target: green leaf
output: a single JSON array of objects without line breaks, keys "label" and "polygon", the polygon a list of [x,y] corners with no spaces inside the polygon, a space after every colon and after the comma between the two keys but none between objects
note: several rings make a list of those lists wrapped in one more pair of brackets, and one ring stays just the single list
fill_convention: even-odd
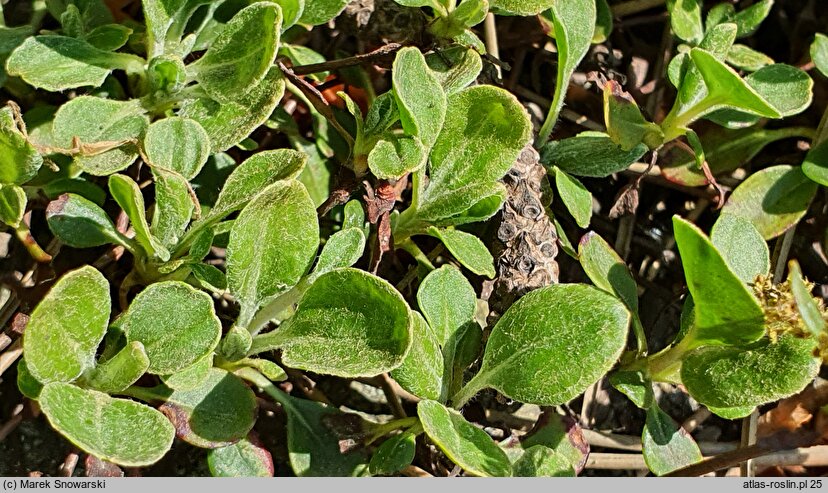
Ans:
[{"label": "green leaf", "polygon": [[585,272],[592,282],[598,287],[617,296],[628,307],[634,318],[633,323],[640,324],[637,313],[639,305],[637,284],[629,269],[622,259],[603,238],[592,231],[583,236],[578,245],[578,257]]},{"label": "green leaf", "polygon": [[309,280],[312,282],[320,276],[339,268],[352,267],[362,256],[364,251],[366,239],[365,235],[361,229],[353,227],[347,227],[333,234],[325,244],[320,255],[313,272]]},{"label": "green leaf", "polygon": [[439,400],[442,395],[444,372],[444,360],[439,341],[435,333],[422,316],[417,312],[412,312],[412,345],[402,364],[391,372],[391,376],[398,382],[403,389],[423,399]]},{"label": "green leaf", "polygon": [[640,409],[648,409],[653,406],[654,400],[654,394],[652,388],[652,383],[646,375],[641,371],[616,371],[609,376],[609,381],[613,387],[626,396]]},{"label": "green leaf", "polygon": [[705,29],[709,30],[722,23],[728,23],[732,22],[735,15],[735,6],[725,1],[714,6],[708,11],[705,23]]},{"label": "green leaf", "polygon": [[564,2],[545,0],[544,5],[550,9],[545,15],[551,16],[555,41],[557,46],[559,63],[556,78],[555,88],[550,110],[538,136],[538,145],[545,144],[558,118],[560,111],[563,106],[570,79],[576,68],[589,50],[595,29],[597,14],[595,0],[572,0]]},{"label": "green leaf", "polygon": [[797,393],[813,380],[819,369],[819,360],[812,355],[816,344],[810,339],[801,339],[783,334],[775,344],[766,339],[746,349],[735,347],[705,347],[697,349],[684,357],[681,372],[681,380],[692,397],[703,404],[720,408],[756,406],[775,401]]},{"label": "green leaf", "polygon": [[572,465],[568,458],[551,448],[541,445],[537,445],[527,448],[525,451],[512,465],[514,477],[573,477],[576,475]]},{"label": "green leaf", "polygon": [[590,286],[573,284],[558,284],[532,291],[513,304],[496,324],[489,337],[480,372],[452,400],[456,406],[488,386],[515,400],[542,405],[558,405],[573,399],[606,373],[616,362],[626,343],[630,314],[622,302],[611,295]]},{"label": "green leaf", "polygon": [[643,142],[651,149],[659,148],[663,142],[663,133],[659,127],[645,119],[633,98],[621,88],[620,84],[614,81],[608,81],[604,88],[603,94],[604,106],[604,115],[609,137],[625,151],[630,151]]},{"label": "green leaf", "polygon": [[177,117],[170,117],[158,121],[149,126],[144,139],[144,149],[155,179],[156,205],[152,220],[151,232],[165,246],[169,248],[175,246],[190,220],[194,207],[188,184],[201,170],[209,158],[210,150],[209,138],[206,132],[196,121]]},{"label": "green leaf", "polygon": [[409,135],[418,137],[426,149],[430,149],[437,139],[446,117],[447,99],[440,82],[427,65],[425,58],[417,47],[404,48],[398,52],[394,61],[392,70],[393,90],[403,129]]},{"label": "green leaf", "polygon": [[494,266],[494,261],[492,256],[485,244],[477,237],[469,233],[452,229],[440,229],[432,227],[428,229],[428,234],[436,238],[440,239],[452,255],[464,266],[475,274],[485,276],[491,279],[495,277],[496,273]]},{"label": "green leaf", "polygon": [[170,256],[169,251],[151,235],[149,225],[146,219],[144,202],[142,193],[137,183],[127,176],[119,174],[114,174],[109,177],[109,189],[111,195],[128,216],[136,234],[136,239],[149,256],[156,256],[163,261],[168,260]]},{"label": "green leaf", "polygon": [[812,336],[818,340],[825,331],[828,324],[824,318],[819,304],[811,294],[810,290],[805,284],[799,264],[794,260],[789,261],[789,280],[792,292],[802,321]]},{"label": "green leaf", "polygon": [[828,187],[828,141],[823,141],[811,149],[806,155],[801,168],[803,173],[809,178],[815,182]]},{"label": "green leaf", "polygon": [[667,0],[667,7],[670,14],[670,19],[673,32],[679,38],[687,42],[694,44],[700,42],[704,35],[701,16],[701,3],[697,0]]},{"label": "green leaf", "polygon": [[218,448],[230,445],[240,440],[248,434],[255,423],[257,411],[257,404],[255,396],[251,389],[235,376],[219,368],[212,368],[206,380],[197,388],[186,390],[175,390],[167,398],[165,403],[159,408],[173,423],[178,437],[192,445],[203,448]]},{"label": "green leaf", "polygon": [[46,210],[46,218],[50,229],[64,244],[76,248],[88,248],[112,243],[124,245],[128,244],[126,240],[116,229],[111,220],[101,208],[92,202],[78,195],[72,194],[65,194],[50,203]]},{"label": "green leaf", "polygon": [[817,33],[814,40],[810,48],[810,56],[816,67],[824,76],[828,77],[828,36],[821,33]]},{"label": "green leaf", "polygon": [[500,12],[523,16],[531,16],[536,15],[550,8],[555,4],[555,0],[491,0],[490,3],[492,9]]},{"label": "green leaf", "polygon": [[110,359],[94,368],[85,379],[84,384],[89,388],[107,393],[118,393],[135,383],[149,368],[150,362],[142,344],[138,342],[132,342]]},{"label": "green leaf", "polygon": [[690,57],[698,70],[706,86],[707,94],[701,104],[705,109],[697,117],[707,114],[717,109],[728,107],[748,112],[762,117],[779,118],[784,115],[767,101],[752,87],[740,78],[738,74],[728,67],[713,54],[695,47],[690,53]]},{"label": "green leaf", "polygon": [[[579,472],[584,469],[590,451],[590,447],[585,438],[582,429],[573,418],[552,412],[546,412],[535,428],[522,439],[520,443],[521,447],[527,451],[532,447],[541,446],[554,451],[561,458],[567,460],[568,468],[563,465],[559,459],[543,458],[544,454],[540,454],[541,464],[545,463],[549,466],[557,464],[560,472],[570,474],[575,471]],[[543,467],[549,472],[549,467]]]},{"label": "green leaf", "polygon": [[592,214],[592,195],[584,186],[580,181],[556,167],[554,169],[556,188],[559,196],[578,225],[582,228],[588,228]]},{"label": "green leaf", "polygon": [[74,193],[88,199],[97,205],[102,206],[106,200],[107,194],[99,187],[90,181],[84,178],[66,178],[51,181],[42,187],[43,192],[50,200],[54,200],[64,193]]},{"label": "green leaf", "polygon": [[813,81],[802,69],[784,64],[773,64],[761,68],[755,72],[746,76],[745,80],[759,95],[779,112],[783,117],[790,116],[800,113],[811,105],[813,93]]},{"label": "green leaf", "polygon": [[22,185],[35,177],[43,162],[42,157],[19,130],[14,122],[10,108],[6,107],[0,110],[0,184],[15,185]]},{"label": "green leaf", "polygon": [[464,419],[460,413],[432,400],[424,400],[419,402],[417,409],[418,415],[426,434],[446,455],[453,462],[472,475],[490,477],[507,477],[512,475],[511,465],[506,455],[483,430],[476,427]]},{"label": "green leaf", "polygon": [[295,180],[276,182],[263,191],[245,207],[236,220],[231,231],[227,251],[227,275],[230,291],[242,308],[236,325],[246,328],[260,307],[296,285],[309,268],[315,256],[319,240],[319,227],[315,207],[303,185]]},{"label": "green leaf", "polygon": [[5,67],[9,75],[20,77],[32,86],[54,92],[85,86],[100,87],[112,70],[118,69],[136,71],[142,68],[143,60],[136,56],[100,50],[84,40],[65,36],[50,35],[30,36],[10,54]]},{"label": "green leaf", "polygon": [[132,29],[126,26],[117,24],[109,24],[96,27],[85,36],[86,41],[95,48],[106,51],[113,51],[117,50],[125,45],[133,31]]},{"label": "green leaf", "polygon": [[762,309],[750,290],[730,268],[711,242],[696,226],[674,215],[673,222],[674,234],[680,255],[689,291],[695,304],[695,324],[688,337],[692,337],[697,346],[704,344],[746,344],[757,340],[764,335],[764,315]]},{"label": "green leaf", "polygon": [[163,375],[172,374],[190,366],[209,354],[216,348],[221,334],[221,324],[215,313],[211,296],[197,290],[184,283],[176,281],[166,281],[150,285],[135,297],[122,321],[122,328],[130,342],[137,341],[142,343],[150,360],[149,373]]},{"label": "green leaf", "polygon": [[113,16],[109,9],[103,0],[47,0],[45,3],[50,14],[56,19],[61,19],[66,12],[71,9],[76,12],[79,22],[89,28],[93,28],[105,24],[113,23]]},{"label": "green leaf", "polygon": [[625,151],[607,135],[599,132],[583,132],[574,137],[550,142],[541,149],[541,161],[548,169],[555,166],[572,175],[592,177],[605,177],[624,170],[641,158],[649,150],[643,143],[638,145],[629,151]]},{"label": "green leaf", "polygon": [[404,432],[390,438],[381,444],[374,453],[369,464],[369,470],[372,475],[390,475],[406,467],[412,463],[415,457],[416,447],[416,435],[412,433]]},{"label": "green leaf", "polygon": [[749,406],[725,408],[719,408],[712,406],[707,406],[708,409],[716,415],[725,419],[734,420],[744,418],[752,414],[756,410],[756,406]]},{"label": "green leaf", "polygon": [[25,361],[25,357],[21,357],[17,366],[17,382],[18,388],[23,396],[33,400],[38,400],[43,387],[43,385],[29,371]]},{"label": "green leaf", "polygon": [[805,214],[819,186],[805,176],[800,168],[787,165],[779,165],[762,170],[751,175],[734,190],[721,212],[748,219],[766,240],[777,237],[796,224]]},{"label": "green leaf", "polygon": [[726,62],[738,68],[748,71],[756,71],[766,66],[773,64],[774,60],[766,55],[751,48],[745,45],[739,44],[735,44],[729,50],[727,55]]},{"label": "green leaf", "polygon": [[613,14],[607,0],[596,0],[596,25],[592,40],[592,44],[604,43],[613,31]]},{"label": "green leaf", "polygon": [[734,15],[733,19],[739,28],[738,35],[740,38],[749,36],[755,32],[761,23],[768,15],[773,5],[774,0],[760,0],[760,1],[742,10]]},{"label": "green leaf", "polygon": [[210,374],[210,371],[213,366],[213,354],[208,354],[191,365],[182,369],[175,373],[161,377],[165,385],[171,389],[176,390],[192,390],[203,385]]},{"label": "green leaf", "polygon": [[105,394],[96,391],[83,389],[70,384],[56,382],[45,385],[41,392],[39,403],[50,424],[70,441],[84,451],[101,459],[128,467],[138,467],[153,464],[162,458],[171,447],[174,437],[174,428],[163,415],[151,407],[129,400],[112,398]]},{"label": "green leaf", "polygon": [[323,24],[336,17],[344,10],[349,0],[310,0],[305,2],[305,7],[298,23],[310,25],[318,25]]},{"label": "green leaf", "polygon": [[744,282],[750,284],[755,280],[758,275],[767,275],[770,269],[770,253],[766,242],[752,224],[746,219],[729,214],[722,214],[713,226],[710,239],[717,250],[725,260],[733,272]]},{"label": "green leaf", "polygon": [[251,354],[278,347],[282,349],[282,362],[289,367],[349,378],[372,376],[394,369],[401,365],[411,345],[411,325],[408,307],[401,295],[386,281],[360,270],[346,268],[335,270],[319,277],[304,294],[293,316],[273,332],[255,338]]},{"label": "green leaf", "polygon": [[270,2],[257,2],[243,9],[235,15],[212,43],[202,58],[189,67],[195,74],[195,78],[213,99],[220,102],[233,102],[241,95],[245,95],[254,86],[263,81],[275,59],[278,47],[282,21],[282,10]]},{"label": "green leaf", "polygon": [[199,6],[209,4],[211,0],[147,0],[142,2],[145,22],[147,26],[146,33],[147,38],[146,42],[149,59],[161,55],[168,51],[174,51],[178,49],[179,41],[183,34],[188,21]]},{"label": "green leaf", "polygon": [[483,63],[480,55],[475,49],[462,46],[452,46],[438,52],[426,55],[426,62],[431,70],[432,75],[437,79],[447,95],[453,94],[463,89],[476,80],[482,70]]},{"label": "green leaf", "polygon": [[420,308],[431,328],[436,335],[440,346],[445,346],[463,326],[473,321],[476,308],[476,296],[472,287],[459,270],[447,265],[430,273],[422,282],[417,294],[417,300]]},{"label": "green leaf", "polygon": [[643,456],[648,468],[656,475],[660,476],[701,461],[703,459],[700,449],[689,433],[680,426],[666,413],[656,405],[651,405],[647,411],[646,421],[642,435],[642,446]]},{"label": "green leaf", "polygon": [[424,167],[428,156],[428,152],[425,146],[417,137],[399,136],[389,132],[380,139],[370,152],[367,159],[369,168],[376,177],[382,179],[397,179],[411,172],[416,171]]},{"label": "green leaf", "polygon": [[345,477],[362,475],[367,468],[368,459],[361,449],[345,451],[340,448],[341,438],[330,424],[337,420],[344,420],[355,416],[342,413],[338,410],[307,399],[299,399],[284,395],[280,401],[287,414],[287,445],[291,467],[298,477]]},{"label": "green leaf", "polygon": [[109,321],[110,309],[109,284],[100,272],[89,265],[66,274],[58,280],[33,311],[23,337],[23,347],[28,369],[35,378],[42,383],[59,382],[72,382],[95,365],[95,356],[98,346],[103,339]]},{"label": "green leaf", "polygon": [[307,157],[304,153],[287,149],[280,149],[269,151],[263,151],[252,156],[236,167],[227,179],[217,199],[206,220],[217,221],[236,211],[240,210],[264,190],[277,181],[295,178],[301,171],[307,161]]},{"label": "green leaf", "polygon": [[225,94],[222,103],[206,97],[187,100],[182,103],[178,115],[198,121],[209,135],[213,153],[224,151],[242,141],[267,120],[284,94],[285,82],[280,69],[273,66],[262,81],[243,94]]},{"label": "green leaf", "polygon": [[210,450],[207,455],[207,463],[211,474],[215,477],[274,477],[274,466],[272,457],[269,451],[256,440],[247,438],[228,446]]},{"label": "green leaf", "polygon": [[14,185],[6,185],[0,184],[0,222],[17,229],[23,219],[25,212],[27,201],[26,193],[21,187]]},{"label": "green leaf", "polygon": [[148,119],[138,100],[126,101],[116,101],[90,96],[80,96],[64,104],[55,115],[53,126],[54,145],[68,149],[72,148],[74,138],[87,145],[98,144],[103,150],[92,155],[77,154],[74,162],[81,170],[96,176],[105,176],[122,170],[129,166],[138,156],[137,146],[133,143],[148,127]]},{"label": "green leaf", "polygon": [[198,282],[201,287],[216,293],[223,293],[227,288],[227,282],[226,275],[216,267],[212,265],[199,263],[190,265],[190,268],[193,276]]},{"label": "green leaf", "polygon": [[[495,183],[508,171],[531,136],[531,126],[526,111],[514,97],[504,90],[490,86],[475,86],[463,90],[449,97],[445,123],[430,155],[430,183],[420,198],[420,217],[437,225],[459,224],[466,222],[462,215],[473,211],[476,204],[480,203],[482,197],[493,196],[492,192],[485,195],[480,195],[480,187],[491,191]],[[492,215],[498,209],[489,209],[483,215]]]},{"label": "green leaf", "polygon": [[365,213],[359,200],[350,200],[345,205],[343,215],[344,215],[342,229],[354,228],[361,229],[365,226]]}]

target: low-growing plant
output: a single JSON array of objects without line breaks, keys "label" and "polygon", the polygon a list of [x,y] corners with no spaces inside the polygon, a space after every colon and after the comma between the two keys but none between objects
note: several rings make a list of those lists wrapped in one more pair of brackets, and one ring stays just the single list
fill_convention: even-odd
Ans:
[{"label": "low-growing plant", "polygon": [[[403,46],[334,63],[302,44],[302,35],[340,16],[347,0],[285,0],[269,1],[143,0],[143,21],[118,22],[102,0],[34,1],[24,26],[0,28],[3,91],[13,98],[0,112],[0,218],[40,264],[54,260],[34,238],[48,230],[70,260],[46,293],[34,303],[23,334],[17,381],[21,394],[38,403],[51,426],[86,455],[126,467],[146,467],[163,459],[176,439],[206,450],[207,468],[215,476],[273,476],[272,454],[255,431],[263,394],[284,413],[287,461],[296,476],[394,475],[414,467],[422,442],[470,476],[575,476],[583,470],[589,450],[578,441],[579,428],[552,408],[567,405],[604,377],[646,415],[641,440],[644,459],[654,475],[667,474],[703,460],[699,446],[658,403],[652,385],[672,383],[722,419],[736,419],[802,390],[815,378],[827,351],[826,313],[794,260],[783,284],[772,267],[767,241],[787,233],[805,216],[828,170],[824,128],[759,129],[760,119],[780,119],[802,113],[812,102],[813,82],[807,73],[734,42],[755,32],[774,2],[764,0],[738,12],[729,2],[709,9],[705,23],[697,0],[667,1],[672,31],[683,43],[666,70],[677,98],[660,123],[651,122],[616,80],[601,81],[605,130],[549,141],[575,70],[595,43],[605,42],[613,26],[608,2],[591,0],[394,0],[428,15],[433,46]],[[690,221],[674,215],[672,229],[687,288],[678,334],[668,347],[654,352],[639,310],[638,278],[602,236],[590,230],[574,248],[557,220],[557,243],[576,260],[592,284],[556,282],[523,294],[500,313],[490,312],[484,292],[501,272],[482,224],[494,218],[509,223],[502,206],[512,197],[503,182],[527,146],[535,145],[555,184],[554,193],[579,228],[591,227],[593,195],[576,176],[602,178],[624,171],[650,151],[653,160],[686,138],[678,165],[663,168],[665,176],[691,187],[715,182],[715,174],[734,170],[775,140],[802,137],[813,143],[801,166],[777,164],[753,173],[733,190],[708,235]],[[484,45],[471,29],[489,15],[537,16],[557,46],[558,68],[547,118],[534,122],[522,101],[502,86],[477,82],[486,62]],[[385,419],[340,408],[306,385],[306,375],[379,383],[395,416]],[[544,408],[528,434],[496,439],[462,410],[494,393],[500,399]],[[367,56],[390,60],[389,90],[377,94],[369,79],[364,99],[348,85],[330,95],[328,79],[337,69],[368,77],[355,67]],[[817,34],[811,53],[818,70],[828,72],[828,38]],[[697,134],[690,128],[703,118],[727,128],[725,138]],[[82,260],[89,250],[118,261],[124,275],[110,276],[105,263]],[[45,208],[45,230],[39,233],[25,214]],[[387,265],[403,266],[397,250],[407,251],[409,270],[396,278]],[[548,192],[544,177],[526,193]],[[553,213],[548,202],[537,207],[536,216]],[[412,400],[407,416],[398,395]],[[308,121],[295,116],[299,104]]]}]

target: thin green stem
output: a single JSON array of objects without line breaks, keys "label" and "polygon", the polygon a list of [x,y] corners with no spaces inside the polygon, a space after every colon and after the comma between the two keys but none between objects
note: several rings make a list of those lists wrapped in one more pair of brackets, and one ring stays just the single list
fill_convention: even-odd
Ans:
[{"label": "thin green stem", "polygon": [[32,235],[27,225],[22,220],[15,230],[16,235],[20,241],[34,260],[40,263],[47,263],[52,260],[52,256],[47,253],[41,248]]},{"label": "thin green stem", "polygon": [[486,386],[479,384],[481,373],[479,373],[449,399],[450,404],[456,409],[460,409],[481,390]]},{"label": "thin green stem", "polygon": [[5,15],[4,14],[2,3],[0,3],[0,27],[6,27]]},{"label": "thin green stem", "polygon": [[[557,81],[552,102],[547,115],[536,139],[535,144],[535,148],[540,149],[545,145],[551,136],[563,105],[563,101],[569,81],[569,77],[560,76]],[[562,70],[563,67],[559,67],[559,71]]]},{"label": "thin green stem", "polygon": [[258,335],[254,337],[250,348],[248,352],[247,356],[252,356],[264,352],[276,349],[282,345],[285,338],[280,330],[278,329],[264,334]]},{"label": "thin green stem", "polygon": [[148,403],[160,401],[165,401],[169,396],[169,391],[161,389],[162,387],[147,388],[145,387],[132,386],[117,393],[117,394],[135,398]]},{"label": "thin green stem", "polygon": [[366,441],[366,445],[369,445],[379,438],[398,429],[415,427],[420,423],[418,417],[408,417],[397,419],[374,426],[370,437]]},{"label": "thin green stem", "polygon": [[436,269],[426,254],[409,238],[396,244],[397,247],[411,254],[418,263],[426,268],[430,271]]}]

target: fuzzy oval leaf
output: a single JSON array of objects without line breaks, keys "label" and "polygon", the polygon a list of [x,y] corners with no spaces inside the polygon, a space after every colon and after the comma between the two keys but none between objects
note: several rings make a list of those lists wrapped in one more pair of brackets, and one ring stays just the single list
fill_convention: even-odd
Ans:
[{"label": "fuzzy oval leaf", "polygon": [[344,10],[349,0],[309,0],[305,2],[305,7],[299,20],[299,24],[316,25],[323,24],[336,17]]},{"label": "fuzzy oval leaf", "polygon": [[783,335],[775,344],[766,339],[747,349],[735,347],[703,347],[692,352],[684,358],[681,370],[681,379],[691,396],[703,404],[721,408],[755,406],[779,400],[801,391],[817,374],[820,365],[818,359],[812,355],[816,344],[812,340]]},{"label": "fuzzy oval leaf", "polygon": [[271,453],[255,439],[247,438],[228,446],[210,450],[207,456],[207,463],[211,473],[215,477],[274,477],[274,466]]},{"label": "fuzzy oval leaf", "polygon": [[323,248],[315,267],[311,277],[311,281],[326,273],[339,268],[350,267],[354,265],[363,254],[366,240],[365,235],[361,229],[352,227],[341,230],[335,233],[328,239]]},{"label": "fuzzy oval leaf", "polygon": [[427,232],[432,236],[441,240],[445,246],[457,260],[465,267],[475,274],[485,276],[491,279],[495,277],[494,259],[486,246],[478,237],[466,232],[452,229],[439,229],[432,226]]},{"label": "fuzzy oval leaf", "polygon": [[12,184],[21,185],[34,178],[41,166],[43,161],[41,156],[16,127],[12,119],[10,112],[7,108],[0,110],[0,184]]},{"label": "fuzzy oval leaf", "polygon": [[660,127],[645,119],[635,101],[630,94],[624,91],[619,83],[615,81],[607,81],[603,91],[604,109],[604,115],[608,136],[625,151],[630,151],[641,143],[645,143],[649,148],[654,149],[660,147],[663,142],[663,134]]},{"label": "fuzzy oval leaf", "polygon": [[541,445],[535,445],[526,449],[522,455],[513,463],[513,473],[515,477],[573,477],[576,475],[570,460],[562,454],[551,448]]},{"label": "fuzzy oval leaf", "polygon": [[425,164],[428,157],[428,152],[425,146],[417,137],[399,136],[389,132],[382,139],[378,141],[368,155],[368,167],[377,178],[384,179],[397,179],[411,172],[421,169]]},{"label": "fuzzy oval leaf", "polygon": [[813,81],[806,72],[796,67],[784,64],[773,64],[761,68],[755,72],[746,76],[745,81],[783,116],[791,116],[802,112],[811,104],[813,93]]},{"label": "fuzzy oval leaf", "polygon": [[386,281],[360,270],[347,268],[332,271],[318,278],[304,294],[293,317],[272,333],[260,337],[261,341],[254,340],[254,351],[259,351],[270,338],[270,343],[282,349],[282,362],[290,367],[349,378],[376,375],[399,367],[411,345],[411,325],[408,306],[400,294]]},{"label": "fuzzy oval leaf", "polygon": [[53,124],[53,136],[55,145],[67,149],[72,148],[74,138],[78,139],[80,143],[91,147],[95,152],[91,155],[80,154],[75,157],[75,162],[83,171],[96,176],[105,176],[125,169],[138,157],[138,150],[134,142],[148,127],[148,119],[138,100],[126,101],[115,101],[92,96],[80,96],[66,103],[57,110]]},{"label": "fuzzy oval leaf", "polygon": [[449,95],[463,89],[476,80],[482,69],[483,63],[480,55],[475,49],[462,46],[452,46],[438,53],[433,53],[426,55],[426,61],[432,73],[440,83],[445,93]]},{"label": "fuzzy oval leaf", "polygon": [[430,156],[431,168],[429,185],[421,197],[421,207],[443,201],[446,206],[430,214],[436,218],[447,218],[464,212],[469,206],[464,209],[448,202],[451,197],[463,197],[472,193],[474,185],[488,186],[501,178],[512,165],[531,136],[531,126],[526,111],[514,97],[504,90],[490,86],[474,86],[449,96],[445,122]]},{"label": "fuzzy oval leaf", "polygon": [[735,44],[728,50],[726,61],[730,64],[745,71],[756,71],[774,63],[774,60],[766,55],[751,48],[745,45],[739,44]]},{"label": "fuzzy oval leaf", "polygon": [[761,23],[769,14],[775,0],[760,0],[754,4],[745,8],[734,15],[733,18],[738,27],[738,34],[739,38],[748,36],[754,33]]},{"label": "fuzzy oval leaf", "polygon": [[41,391],[39,403],[50,424],[79,448],[96,457],[127,467],[138,467],[153,464],[162,458],[171,447],[174,437],[174,428],[163,415],[151,407],[129,400],[112,398],[103,393],[79,388],[69,383],[48,383]]},{"label": "fuzzy oval leaf", "polygon": [[817,33],[813,42],[810,48],[810,52],[811,58],[817,68],[824,76],[828,77],[828,36],[821,33]]},{"label": "fuzzy oval leaf", "polygon": [[201,125],[194,120],[178,117],[169,117],[155,122],[149,126],[144,137],[143,144],[145,152],[150,161],[151,166],[173,171],[179,174],[186,180],[192,180],[200,171],[210,156],[210,144],[209,137]]},{"label": "fuzzy oval leaf", "polygon": [[578,247],[578,257],[584,270],[591,281],[598,287],[619,297],[633,313],[637,313],[639,304],[638,295],[638,287],[629,269],[622,259],[603,238],[593,232],[588,232],[580,241]]},{"label": "fuzzy oval leaf", "polygon": [[88,248],[113,243],[121,243],[120,235],[108,215],[96,204],[78,195],[72,194],[65,194],[50,203],[46,210],[46,218],[50,229],[64,244],[76,248]]},{"label": "fuzzy oval leaf", "polygon": [[84,266],[61,277],[33,311],[23,336],[23,347],[28,369],[33,376],[42,383],[74,381],[85,371],[94,367],[96,351],[106,332],[110,313],[109,284],[100,272],[90,266]]},{"label": "fuzzy oval leaf", "polygon": [[239,11],[227,24],[202,57],[190,67],[196,74],[195,78],[211,97],[220,102],[234,101],[239,95],[244,95],[255,85],[262,81],[273,63],[277,53],[282,21],[282,10],[271,2],[257,2]]},{"label": "fuzzy oval leaf", "polygon": [[390,438],[381,444],[374,453],[369,464],[369,471],[374,475],[383,475],[392,474],[406,467],[412,463],[415,457],[416,447],[416,435],[404,432]]},{"label": "fuzzy oval leaf", "polygon": [[55,35],[30,36],[9,55],[6,65],[9,75],[20,77],[32,86],[54,92],[85,86],[99,87],[113,69],[124,68],[141,63],[141,58],[100,50],[82,39]]},{"label": "fuzzy oval leaf", "polygon": [[766,240],[777,237],[796,224],[805,214],[819,186],[804,175],[800,168],[787,165],[779,165],[762,170],[751,175],[734,190],[721,212],[748,219]]},{"label": "fuzzy oval leaf", "polygon": [[807,154],[801,168],[804,174],[813,181],[822,185],[828,187],[828,141],[823,141],[811,149]]},{"label": "fuzzy oval leaf", "polygon": [[21,187],[14,185],[8,185],[0,184],[0,222],[17,229],[23,219],[25,212],[27,201],[26,193]]},{"label": "fuzzy oval leaf", "polygon": [[689,433],[680,426],[667,414],[656,405],[652,405],[647,411],[646,423],[642,435],[642,446],[643,456],[648,468],[656,475],[660,476],[701,461],[703,459],[700,449]]},{"label": "fuzzy oval leaf", "polygon": [[629,151],[625,151],[608,136],[599,132],[584,132],[575,137],[549,142],[541,151],[541,161],[548,169],[555,166],[572,175],[592,177],[605,177],[624,170],[643,156],[649,150],[643,143],[636,146]]},{"label": "fuzzy oval leaf", "polygon": [[216,222],[231,213],[241,209],[255,197],[269,186],[278,181],[294,178],[301,172],[307,161],[307,155],[301,152],[288,149],[280,149],[260,152],[252,156],[236,167],[227,179],[213,207],[207,218]]},{"label": "fuzzy oval leaf", "polygon": [[284,94],[285,82],[281,71],[273,66],[263,80],[242,95],[237,94],[233,95],[225,94],[225,99],[221,102],[205,97],[187,100],[181,103],[181,108],[178,115],[198,121],[209,135],[213,153],[225,151],[243,140],[268,119]]},{"label": "fuzzy oval leaf", "polygon": [[512,305],[496,324],[489,338],[480,371],[461,392],[466,397],[483,388],[492,387],[515,400],[542,405],[557,405],[568,402],[601,377],[613,366],[624,348],[631,316],[624,304],[613,296],[591,286],[572,284],[560,284],[539,289],[529,293]]},{"label": "fuzzy oval leaf", "polygon": [[174,390],[192,390],[202,385],[210,375],[210,371],[213,366],[213,355],[210,354],[200,359],[193,364],[172,374],[161,376],[162,380],[167,387]]},{"label": "fuzzy oval leaf", "polygon": [[652,383],[646,375],[641,371],[616,371],[611,374],[608,379],[612,386],[627,397],[638,407],[645,410],[653,406],[654,396],[652,388]]},{"label": "fuzzy oval leaf", "polygon": [[764,335],[764,314],[759,303],[742,280],[732,271],[723,257],[706,236],[694,225],[674,215],[673,222],[674,234],[681,258],[687,284],[695,305],[695,321],[689,337],[693,337],[698,343],[723,344],[746,344],[757,340]]},{"label": "fuzzy oval leaf", "polygon": [[453,462],[461,467],[467,472],[477,476],[496,477],[507,477],[512,475],[511,465],[507,456],[482,429],[476,427],[464,419],[460,413],[432,400],[422,400],[417,407],[418,416],[427,435]]},{"label": "fuzzy oval leaf", "polygon": [[446,345],[459,330],[474,319],[476,308],[476,296],[473,288],[459,270],[453,267],[446,265],[429,273],[420,285],[417,295],[418,304],[429,325],[434,332],[441,347]]},{"label": "fuzzy oval leaf", "polygon": [[701,41],[704,35],[704,30],[701,17],[701,3],[697,0],[667,0],[667,8],[670,14],[670,20],[672,29],[675,35],[684,41],[695,44]]},{"label": "fuzzy oval leaf", "polygon": [[130,342],[137,341],[142,343],[150,360],[149,373],[165,375],[177,372],[194,364],[199,360],[212,352],[217,346],[221,333],[221,324],[214,310],[212,298],[204,292],[199,291],[184,283],[176,281],[165,281],[150,285],[135,297],[122,322],[122,328]]},{"label": "fuzzy oval leaf", "polygon": [[142,344],[138,342],[132,342],[114,356],[105,362],[96,366],[86,379],[86,386],[92,389],[107,393],[119,393],[137,381],[149,368],[150,362]]},{"label": "fuzzy oval leaf", "polygon": [[573,177],[562,170],[555,168],[555,182],[557,192],[567,209],[575,220],[579,227],[584,228],[588,228],[592,214],[592,195],[579,180]]},{"label": "fuzzy oval leaf", "polygon": [[40,392],[42,391],[43,385],[29,371],[25,361],[25,357],[21,357],[17,366],[17,385],[22,395],[30,399],[35,400],[39,399]]},{"label": "fuzzy oval leaf", "polygon": [[333,424],[339,422],[347,425],[355,416],[307,399],[298,399],[285,395],[281,402],[287,414],[287,445],[290,463],[295,474],[299,477],[349,477],[363,475],[367,467],[368,459],[362,449],[350,450],[343,450],[340,446],[342,438]]},{"label": "fuzzy oval leaf", "polygon": [[247,205],[235,221],[231,231],[227,251],[227,277],[229,289],[241,306],[241,311],[237,324],[244,328],[263,304],[296,285],[309,268],[315,256],[319,240],[319,228],[315,206],[303,185],[295,180],[274,183]]},{"label": "fuzzy oval leaf", "polygon": [[421,398],[426,399],[438,400],[442,395],[444,371],[444,360],[436,334],[428,325],[424,318],[417,312],[412,312],[412,345],[402,364],[391,372],[391,376],[407,391]]},{"label": "fuzzy oval leaf", "polygon": [[227,446],[240,440],[248,434],[255,423],[257,408],[256,398],[251,389],[235,376],[219,368],[212,368],[206,380],[197,388],[185,390],[174,390],[160,409],[173,423],[178,437],[192,445],[203,448],[217,448]]},{"label": "fuzzy oval leaf", "polygon": [[770,253],[766,242],[749,220],[729,214],[722,214],[713,226],[710,239],[712,243],[728,264],[733,272],[745,283],[752,283],[758,275],[766,275],[770,269]]},{"label": "fuzzy oval leaf", "polygon": [[404,48],[398,52],[394,61],[392,71],[393,89],[400,115],[402,126],[406,134],[418,137],[426,149],[430,149],[434,144],[442,128],[446,114],[447,98],[440,83],[428,66],[425,58],[418,48],[414,47]]},{"label": "fuzzy oval leaf", "polygon": [[789,261],[789,279],[793,295],[802,321],[812,336],[819,338],[825,331],[828,324],[823,317],[820,306],[815,298],[811,294],[810,290],[805,284],[799,264],[794,260]]}]

